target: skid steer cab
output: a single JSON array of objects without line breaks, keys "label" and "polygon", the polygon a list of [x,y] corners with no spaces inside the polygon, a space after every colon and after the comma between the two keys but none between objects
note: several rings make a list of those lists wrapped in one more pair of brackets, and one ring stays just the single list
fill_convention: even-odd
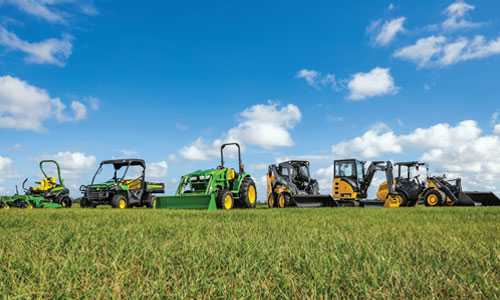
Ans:
[{"label": "skid steer cab", "polygon": [[318,181],[310,176],[310,165],[309,161],[292,160],[283,162],[276,165],[271,165],[268,167],[267,182],[267,202],[269,208],[302,207],[312,207],[335,206],[333,200],[330,195],[321,195],[320,192]]},{"label": "skid steer cab", "polygon": [[[220,152],[221,158],[220,165],[214,169],[200,170],[182,176],[175,195],[171,196],[159,196],[156,200],[156,208],[163,208],[200,209],[206,209],[210,211],[219,209],[228,210],[235,208],[255,208],[257,203],[257,193],[254,181],[249,173],[245,172],[241,157],[241,149],[239,144],[235,143],[229,143],[221,145]],[[238,170],[227,166],[224,157],[225,150],[230,147],[237,151],[238,165]]]},{"label": "skid steer cab", "polygon": [[94,208],[98,205],[110,205],[114,208],[119,208],[121,209],[133,207],[143,207],[152,208],[154,204],[154,199],[153,194],[158,193],[164,193],[165,187],[163,183],[146,182],[146,164],[144,160],[140,159],[118,159],[116,160],[107,160],[101,162],[92,180],[91,184],[81,186],[80,189],[83,195],[80,201],[80,206],[84,208]]}]

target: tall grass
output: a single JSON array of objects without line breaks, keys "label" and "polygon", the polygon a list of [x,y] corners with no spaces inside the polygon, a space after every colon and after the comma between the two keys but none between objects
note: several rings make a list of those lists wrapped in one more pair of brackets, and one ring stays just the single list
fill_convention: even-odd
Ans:
[{"label": "tall grass", "polygon": [[304,298],[436,298],[500,298],[500,208],[383,209],[331,208],[325,209],[244,210],[225,212],[132,209],[123,211],[106,209],[30,210],[0,210],[0,228],[3,236],[0,245],[0,294],[6,297],[33,298]]}]

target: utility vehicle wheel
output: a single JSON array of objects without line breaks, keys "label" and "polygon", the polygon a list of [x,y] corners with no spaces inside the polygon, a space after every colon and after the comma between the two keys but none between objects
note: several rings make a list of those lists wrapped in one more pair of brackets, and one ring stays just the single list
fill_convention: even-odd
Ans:
[{"label": "utility vehicle wheel", "polygon": [[231,192],[226,190],[220,190],[218,194],[218,199],[219,207],[225,210],[230,210],[234,208],[234,200],[233,196]]},{"label": "utility vehicle wheel", "polygon": [[155,199],[152,195],[148,195],[145,205],[148,208],[154,208],[155,206]]},{"label": "utility vehicle wheel", "polygon": [[254,208],[256,207],[257,197],[256,187],[254,182],[251,178],[247,177],[245,178],[244,178],[241,184],[239,195],[240,195],[240,200],[241,204],[245,206],[247,208]]},{"label": "utility vehicle wheel", "polygon": [[424,199],[425,205],[428,206],[433,207],[442,205],[444,200],[443,198],[444,198],[441,192],[437,190],[430,190],[425,194]]},{"label": "utility vehicle wheel", "polygon": [[273,193],[270,193],[268,196],[267,200],[268,208],[274,208],[276,205],[275,197],[274,197]]},{"label": "utility vehicle wheel", "polygon": [[128,207],[128,203],[127,198],[123,195],[115,195],[112,200],[112,206],[115,208],[124,209]]},{"label": "utility vehicle wheel", "polygon": [[72,204],[72,201],[70,197],[69,196],[65,196],[61,199],[60,203],[63,208],[71,208]]},{"label": "utility vehicle wheel", "polygon": [[289,197],[288,195],[284,193],[280,193],[278,197],[278,203],[277,203],[279,208],[286,208],[289,204]]}]

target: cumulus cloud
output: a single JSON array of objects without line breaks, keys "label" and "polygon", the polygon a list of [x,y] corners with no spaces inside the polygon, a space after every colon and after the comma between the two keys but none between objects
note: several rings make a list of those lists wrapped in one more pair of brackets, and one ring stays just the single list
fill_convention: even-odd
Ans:
[{"label": "cumulus cloud", "polygon": [[344,141],[332,146],[332,152],[336,158],[356,157],[360,157],[364,159],[368,159],[375,158],[382,154],[391,153],[398,154],[402,152],[402,147],[398,139],[398,138],[392,130],[384,124],[377,124],[367,131],[361,136],[350,140]]},{"label": "cumulus cloud", "polygon": [[488,40],[483,36],[479,35],[472,38],[461,37],[454,40],[450,40],[443,36],[432,36],[425,38],[419,39],[415,44],[399,49],[394,53],[394,57],[410,61],[416,63],[418,67],[431,67],[446,66],[471,60],[485,58],[494,55],[500,54],[500,37],[493,40]]},{"label": "cumulus cloud", "polygon": [[390,73],[390,69],[377,67],[367,73],[357,73],[353,75],[347,86],[350,93],[348,98],[355,101],[362,100],[372,97],[397,94],[398,90],[393,78]]},{"label": "cumulus cloud", "polygon": [[9,31],[4,27],[0,25],[0,44],[11,50],[20,51],[26,54],[25,62],[37,64],[50,64],[62,67],[65,65],[66,61],[72,53],[72,36],[65,34],[60,39],[56,38],[52,38],[37,42],[31,42],[23,40],[16,35],[16,34]]},{"label": "cumulus cloud", "polygon": [[433,170],[445,171],[461,177],[467,178],[466,186],[472,188],[500,187],[500,137],[497,133],[496,126],[492,134],[484,134],[476,122],[472,120],[465,120],[454,126],[446,123],[436,124],[427,128],[418,128],[407,134],[396,135],[390,128],[380,129],[370,129],[361,136],[332,146],[333,151],[336,158],[344,158],[351,156],[367,159],[376,158],[386,154],[396,154],[411,150],[419,153],[419,159],[430,163]]},{"label": "cumulus cloud", "polygon": [[58,152],[55,154],[49,155],[45,155],[40,158],[45,159],[52,159],[58,161],[60,165],[62,173],[68,176],[77,176],[82,174],[95,168],[96,166],[96,157],[92,155],[88,155],[81,152],[76,152],[66,151],[64,152]]},{"label": "cumulus cloud", "polygon": [[334,89],[338,89],[338,85],[336,77],[334,74],[328,74],[324,75],[317,71],[313,70],[305,69],[301,69],[296,73],[296,78],[303,79],[310,86],[316,88],[326,87],[330,87]]},{"label": "cumulus cloud", "polygon": [[146,174],[149,178],[158,179],[164,178],[167,174],[168,169],[168,165],[166,161],[158,161],[160,162],[155,162],[147,164],[147,169]]},{"label": "cumulus cloud", "polygon": [[196,139],[193,143],[182,148],[180,152],[181,156],[185,159],[192,160],[206,160],[218,155],[218,149],[221,144],[225,142],[238,142],[243,145],[253,145],[268,150],[280,147],[288,147],[294,144],[290,131],[300,121],[302,116],[299,108],[295,105],[291,104],[281,107],[277,103],[271,103],[265,104],[258,104],[244,110],[239,116],[240,120],[238,125],[228,130],[222,137],[211,142],[207,143],[201,138]]},{"label": "cumulus cloud", "polygon": [[444,13],[448,17],[442,24],[443,29],[448,30],[456,30],[460,29],[473,28],[477,27],[481,25],[481,23],[477,23],[470,21],[466,19],[469,12],[473,11],[475,8],[474,6],[469,4],[462,0],[458,0],[448,6]]},{"label": "cumulus cloud", "polygon": [[72,117],[66,114],[66,105],[58,98],[52,98],[47,91],[32,85],[18,78],[7,75],[0,77],[0,128],[9,128],[39,131],[44,129],[43,123],[50,118],[54,118],[60,122],[75,121],[85,119],[87,115],[87,110],[84,104],[78,101],[72,101],[71,108],[73,113]]},{"label": "cumulus cloud", "polygon": [[404,26],[406,19],[405,17],[401,17],[387,21],[382,24],[380,21],[373,23],[368,29],[369,32],[373,32],[374,36],[373,41],[375,45],[380,46],[386,46],[393,41],[398,34],[405,31]]},{"label": "cumulus cloud", "polygon": [[497,135],[500,135],[500,124],[496,124],[498,125],[495,125],[494,129],[494,133]]}]

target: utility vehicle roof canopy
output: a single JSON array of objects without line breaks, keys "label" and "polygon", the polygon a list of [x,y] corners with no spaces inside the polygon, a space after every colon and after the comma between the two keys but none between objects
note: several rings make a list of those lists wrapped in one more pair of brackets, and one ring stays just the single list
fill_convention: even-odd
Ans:
[{"label": "utility vehicle roof canopy", "polygon": [[101,166],[107,164],[113,164],[113,165],[115,169],[119,169],[125,166],[140,166],[145,169],[145,161],[141,159],[117,159],[115,160],[106,160],[101,162],[100,164]]}]

